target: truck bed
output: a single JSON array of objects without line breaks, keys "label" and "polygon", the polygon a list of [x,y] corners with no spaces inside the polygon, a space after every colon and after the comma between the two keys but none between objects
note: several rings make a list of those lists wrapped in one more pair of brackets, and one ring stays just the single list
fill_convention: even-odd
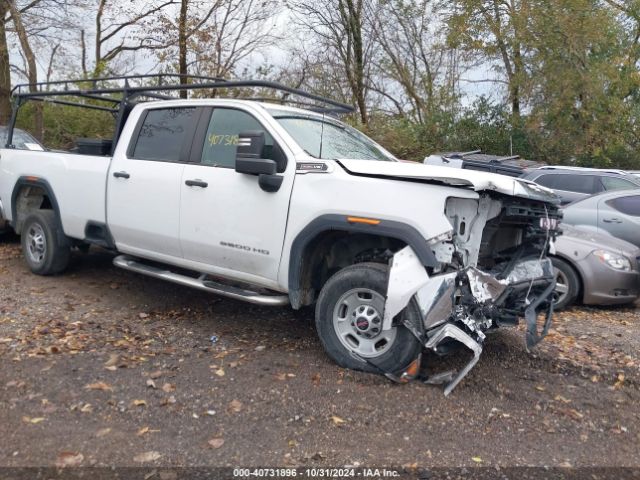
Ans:
[{"label": "truck bed", "polygon": [[[106,188],[107,174],[111,158],[109,157],[56,152],[46,152],[10,149],[0,149],[0,190],[6,197],[20,177],[35,177],[46,179],[55,195],[59,209],[65,213],[61,217],[64,232],[68,236],[81,239],[85,236],[84,231],[88,221],[106,223]],[[7,219],[12,221],[11,198],[0,198],[4,207]]]}]

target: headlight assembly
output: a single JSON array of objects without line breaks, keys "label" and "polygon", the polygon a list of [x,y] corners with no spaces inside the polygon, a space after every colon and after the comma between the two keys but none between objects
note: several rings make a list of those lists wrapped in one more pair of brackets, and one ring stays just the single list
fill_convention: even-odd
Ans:
[{"label": "headlight assembly", "polygon": [[616,270],[623,271],[631,271],[631,262],[627,258],[623,256],[610,251],[604,250],[597,250],[592,253],[597,257],[604,263],[608,266]]}]

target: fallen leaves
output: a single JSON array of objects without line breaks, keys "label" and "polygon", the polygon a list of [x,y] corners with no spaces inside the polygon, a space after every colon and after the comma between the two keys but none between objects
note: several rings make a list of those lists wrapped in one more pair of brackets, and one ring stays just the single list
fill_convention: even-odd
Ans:
[{"label": "fallen leaves", "polygon": [[558,408],[560,409],[556,409],[556,411],[563,414],[576,421],[580,421],[584,418],[584,414],[575,409],[569,408]]},{"label": "fallen leaves", "polygon": [[156,451],[149,451],[136,455],[133,460],[136,462],[141,463],[151,462],[157,460],[162,457],[162,456],[163,455]]},{"label": "fallen leaves", "polygon": [[208,441],[208,445],[212,447],[210,448],[218,449],[222,447],[224,443],[224,439],[220,437],[215,437],[217,438],[213,438]]},{"label": "fallen leaves", "polygon": [[158,429],[152,429],[148,426],[146,426],[141,428],[136,432],[136,436],[142,437],[148,433],[156,433],[161,431]]},{"label": "fallen leaves", "polygon": [[169,404],[174,404],[176,403],[176,399],[175,396],[172,395],[167,398],[163,399],[160,404],[161,406],[165,406]]},{"label": "fallen leaves", "polygon": [[35,417],[23,416],[22,419],[23,422],[31,424],[36,424],[40,423],[46,419],[43,417]]},{"label": "fallen leaves", "polygon": [[481,463],[483,462],[482,458],[478,456],[474,456],[473,458],[472,456],[472,461],[474,461],[476,463]]},{"label": "fallen leaves", "polygon": [[142,399],[134,399],[132,403],[134,406],[138,406],[147,407],[147,404],[146,400]]},{"label": "fallen leaves", "polygon": [[346,421],[340,417],[335,415],[333,415],[331,416],[331,420],[335,426],[340,426],[346,423]]},{"label": "fallen leaves", "polygon": [[83,453],[75,452],[65,451],[59,453],[57,457],[55,462],[55,466],[59,468],[71,467],[75,467],[81,464],[84,459]]},{"label": "fallen leaves", "polygon": [[109,385],[104,382],[98,382],[90,384],[89,384],[84,387],[86,389],[90,390],[109,391],[113,391],[113,388]]},{"label": "fallen leaves", "polygon": [[146,384],[147,387],[150,387],[154,389],[157,389],[157,387],[153,379],[147,379]]},{"label": "fallen leaves", "polygon": [[162,390],[166,393],[170,393],[175,391],[176,389],[175,385],[169,383],[165,383],[162,387]]},{"label": "fallen leaves", "polygon": [[234,399],[229,404],[228,409],[227,409],[229,413],[238,413],[242,410],[243,406],[242,402],[238,400]]},{"label": "fallen leaves", "polygon": [[95,435],[98,439],[107,435],[111,432],[111,428],[103,428],[99,430],[98,430]]},{"label": "fallen leaves", "polygon": [[571,400],[564,397],[560,395],[556,395],[554,398],[554,400],[559,401],[566,404],[569,403],[571,403]]},{"label": "fallen leaves", "polygon": [[119,361],[120,361],[120,357],[118,354],[112,353],[106,363],[104,365],[104,367],[108,370],[113,371],[117,370]]}]

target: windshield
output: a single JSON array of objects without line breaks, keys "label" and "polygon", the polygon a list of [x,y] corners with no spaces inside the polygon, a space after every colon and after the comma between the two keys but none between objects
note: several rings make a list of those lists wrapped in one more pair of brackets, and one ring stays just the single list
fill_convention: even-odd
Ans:
[{"label": "windshield", "polygon": [[332,121],[298,115],[285,114],[281,112],[271,111],[272,115],[307,153],[314,157],[324,159],[353,159],[391,161],[396,160],[369,138],[352,127]]}]

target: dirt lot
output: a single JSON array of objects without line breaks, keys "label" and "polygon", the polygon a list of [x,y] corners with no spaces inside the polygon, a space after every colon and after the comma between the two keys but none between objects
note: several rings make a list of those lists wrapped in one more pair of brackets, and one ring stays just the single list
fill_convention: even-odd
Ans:
[{"label": "dirt lot", "polygon": [[[75,255],[69,272],[59,277],[37,277],[26,270],[16,238],[0,243],[0,466],[107,465],[265,466],[298,466],[391,465],[412,467],[507,466],[640,466],[640,309],[578,308],[559,315],[548,339],[531,354],[524,349],[523,330],[505,330],[490,337],[480,362],[448,399],[439,387],[415,383],[399,387],[380,377],[339,369],[327,359],[315,337],[311,312],[254,307],[115,269],[110,254],[100,251]],[[436,372],[452,367],[452,360],[426,357],[425,368]]]}]

